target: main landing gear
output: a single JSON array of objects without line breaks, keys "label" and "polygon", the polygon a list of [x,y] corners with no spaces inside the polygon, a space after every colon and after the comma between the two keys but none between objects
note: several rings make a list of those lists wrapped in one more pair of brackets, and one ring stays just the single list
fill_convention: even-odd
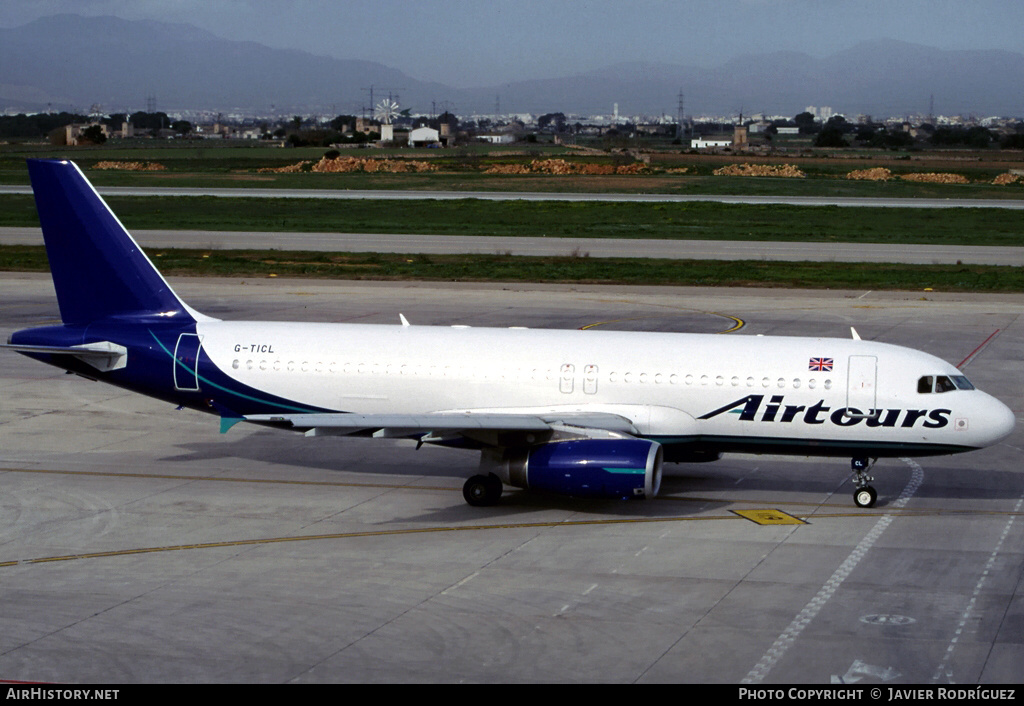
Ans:
[{"label": "main landing gear", "polygon": [[874,506],[877,499],[877,491],[869,484],[875,479],[867,474],[877,459],[859,458],[853,458],[851,463],[853,472],[853,480],[855,487],[854,496],[854,502],[858,507],[869,508]]},{"label": "main landing gear", "polygon": [[499,500],[503,491],[503,485],[501,479],[493,473],[486,475],[474,475],[465,482],[463,489],[463,494],[467,503],[472,506],[494,506]]}]

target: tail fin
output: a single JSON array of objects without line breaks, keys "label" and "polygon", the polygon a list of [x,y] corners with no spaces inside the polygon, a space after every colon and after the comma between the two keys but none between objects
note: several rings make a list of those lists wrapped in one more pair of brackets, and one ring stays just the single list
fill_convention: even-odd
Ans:
[{"label": "tail fin", "polygon": [[138,245],[74,163],[62,160],[28,160],[29,171],[62,320],[65,324],[84,325],[109,317],[167,316],[170,321],[187,321],[207,318],[188,307],[173,291]]}]

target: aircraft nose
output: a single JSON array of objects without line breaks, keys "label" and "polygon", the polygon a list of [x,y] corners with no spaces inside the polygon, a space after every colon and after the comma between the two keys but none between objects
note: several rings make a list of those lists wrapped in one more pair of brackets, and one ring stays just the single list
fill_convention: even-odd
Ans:
[{"label": "aircraft nose", "polygon": [[986,426],[986,445],[994,444],[1010,435],[1015,428],[1016,418],[1012,410],[1000,401],[993,397],[988,404]]}]

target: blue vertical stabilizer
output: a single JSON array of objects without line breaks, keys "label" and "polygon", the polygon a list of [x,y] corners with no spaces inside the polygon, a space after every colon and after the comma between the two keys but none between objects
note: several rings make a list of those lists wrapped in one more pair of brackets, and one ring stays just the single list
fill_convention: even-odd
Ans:
[{"label": "blue vertical stabilizer", "polygon": [[28,160],[29,171],[62,320],[66,325],[84,325],[111,317],[160,317],[172,322],[187,323],[199,316],[180,300],[75,164],[62,160]]}]

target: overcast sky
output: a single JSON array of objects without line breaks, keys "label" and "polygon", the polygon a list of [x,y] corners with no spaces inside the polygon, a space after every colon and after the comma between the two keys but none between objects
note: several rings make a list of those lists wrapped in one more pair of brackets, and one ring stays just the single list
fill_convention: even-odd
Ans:
[{"label": "overcast sky", "polygon": [[435,80],[457,87],[488,86],[515,80],[563,76],[625,60],[713,66],[738,55],[780,50],[798,50],[822,57],[869,39],[890,38],[946,49],[1000,49],[1024,53],[1024,0],[501,0],[147,0],[0,0],[0,26],[14,27],[43,16],[65,12],[189,23],[228,39],[253,41],[279,48],[294,48],[344,59],[367,59],[386,64],[421,80]]}]

